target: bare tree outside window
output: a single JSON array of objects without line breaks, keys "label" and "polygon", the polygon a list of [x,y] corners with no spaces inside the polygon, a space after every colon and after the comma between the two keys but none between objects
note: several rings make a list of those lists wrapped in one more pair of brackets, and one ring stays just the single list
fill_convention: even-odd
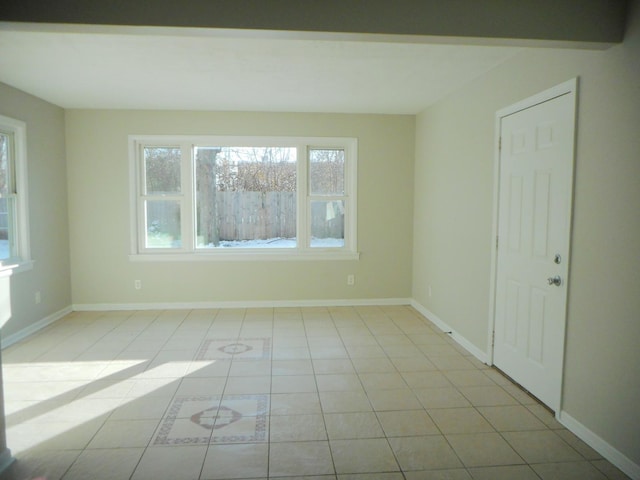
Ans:
[{"label": "bare tree outside window", "polygon": [[242,246],[241,242],[249,242],[259,240],[272,241],[287,239],[291,241],[287,246],[295,246],[296,228],[296,208],[297,160],[296,149],[292,147],[211,147],[196,147],[197,248],[208,248]]},{"label": "bare tree outside window", "polygon": [[309,167],[310,193],[313,195],[343,195],[345,190],[344,187],[344,179],[345,157],[343,149],[311,149],[309,153]]},{"label": "bare tree outside window", "polygon": [[146,193],[161,194],[180,192],[181,188],[181,149],[177,147],[146,147],[144,150],[145,174],[145,187]]},{"label": "bare tree outside window", "polygon": [[148,198],[145,202],[146,236],[145,244],[149,248],[180,248],[182,244],[182,239],[180,209],[180,201],[166,197],[181,193],[181,151],[180,147],[150,146],[144,148],[144,165],[145,193]]}]

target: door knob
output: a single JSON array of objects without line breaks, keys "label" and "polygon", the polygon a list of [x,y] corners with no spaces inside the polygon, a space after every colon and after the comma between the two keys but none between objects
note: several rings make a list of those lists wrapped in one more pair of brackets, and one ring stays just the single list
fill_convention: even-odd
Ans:
[{"label": "door knob", "polygon": [[549,277],[548,280],[548,284],[551,285],[560,286],[562,282],[562,281],[560,276],[556,276],[554,277]]}]

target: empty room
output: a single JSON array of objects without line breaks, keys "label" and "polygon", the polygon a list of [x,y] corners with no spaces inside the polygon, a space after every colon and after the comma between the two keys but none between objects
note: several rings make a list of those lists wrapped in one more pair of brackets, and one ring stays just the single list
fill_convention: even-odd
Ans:
[{"label": "empty room", "polygon": [[62,0],[56,3],[8,2],[0,14],[0,479],[152,479],[201,480],[640,479],[640,175],[640,3],[636,0],[415,1],[166,1],[149,4]]}]

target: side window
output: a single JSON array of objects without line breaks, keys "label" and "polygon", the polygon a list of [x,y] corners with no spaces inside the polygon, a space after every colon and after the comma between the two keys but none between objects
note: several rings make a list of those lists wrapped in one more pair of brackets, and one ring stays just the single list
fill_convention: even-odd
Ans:
[{"label": "side window", "polygon": [[345,237],[345,212],[347,208],[347,193],[345,187],[345,149],[310,148],[308,154],[310,222],[310,247],[344,247]]},{"label": "side window", "polygon": [[0,115],[0,273],[16,271],[30,265],[28,234],[27,196],[26,169],[26,126],[23,122],[6,117]]}]

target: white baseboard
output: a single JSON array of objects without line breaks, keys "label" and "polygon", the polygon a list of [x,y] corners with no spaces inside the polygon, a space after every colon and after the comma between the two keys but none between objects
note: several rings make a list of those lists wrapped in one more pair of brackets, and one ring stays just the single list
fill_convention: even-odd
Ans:
[{"label": "white baseboard", "polygon": [[452,339],[483,363],[488,364],[488,357],[487,353],[483,351],[467,340],[467,339],[452,328],[445,322],[418,302],[412,299],[410,305],[433,323],[444,332],[449,332]]},{"label": "white baseboard", "polygon": [[344,306],[411,305],[411,300],[407,298],[381,298],[377,299],[351,299],[329,300],[302,300],[280,301],[244,301],[222,302],[184,302],[168,303],[96,304],[74,304],[50,315],[16,332],[1,339],[0,348],[4,349],[26,338],[58,320],[73,311],[104,311],[127,310],[165,310],[188,309],[254,308],[297,307],[337,307]]},{"label": "white baseboard", "polygon": [[186,309],[212,309],[235,308],[275,308],[298,307],[339,307],[344,306],[411,305],[411,298],[379,298],[377,299],[345,299],[323,300],[293,300],[271,301],[231,301],[209,302],[182,302],[160,303],[136,303],[112,304],[108,303],[92,304],[73,304],[73,311],[102,311],[125,310],[163,310]]},{"label": "white baseboard", "polygon": [[556,417],[558,421],[582,440],[599,453],[610,462],[621,470],[633,480],[640,480],[640,466],[626,456],[599,436],[570,415],[565,411],[560,411]]},{"label": "white baseboard", "polygon": [[71,305],[42,319],[17,332],[2,338],[0,346],[3,349],[24,339],[51,324],[73,311]]}]

